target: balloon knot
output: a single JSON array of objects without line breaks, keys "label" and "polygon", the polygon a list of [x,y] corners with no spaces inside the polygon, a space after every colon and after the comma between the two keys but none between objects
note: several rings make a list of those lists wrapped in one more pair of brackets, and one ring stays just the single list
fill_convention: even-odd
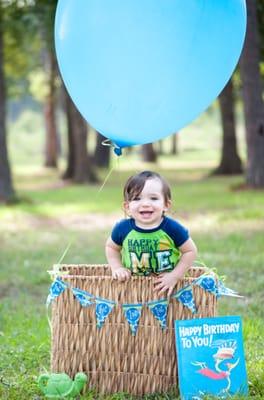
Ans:
[{"label": "balloon knot", "polygon": [[122,148],[118,147],[114,147],[114,152],[117,156],[121,156],[122,154]]},{"label": "balloon knot", "polygon": [[107,139],[103,141],[102,140],[102,145],[107,146],[113,147],[114,148],[114,152],[117,156],[121,156],[122,154],[122,148],[117,145],[110,140],[111,139]]}]

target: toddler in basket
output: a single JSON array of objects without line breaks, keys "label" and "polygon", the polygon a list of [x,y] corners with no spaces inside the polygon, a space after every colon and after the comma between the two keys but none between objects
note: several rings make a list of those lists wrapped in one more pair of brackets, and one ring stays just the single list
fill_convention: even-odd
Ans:
[{"label": "toddler in basket", "polygon": [[145,171],[129,178],[124,188],[124,207],[127,217],[116,224],[106,243],[106,256],[112,271],[113,278],[123,281],[130,278],[131,274],[146,276],[152,274],[158,275],[155,281],[155,288],[160,294],[166,292],[170,297],[178,280],[182,278],[195,259],[197,252],[195,244],[189,235],[188,230],[178,222],[164,215],[171,206],[171,191],[167,182],[157,173],[149,171]]}]

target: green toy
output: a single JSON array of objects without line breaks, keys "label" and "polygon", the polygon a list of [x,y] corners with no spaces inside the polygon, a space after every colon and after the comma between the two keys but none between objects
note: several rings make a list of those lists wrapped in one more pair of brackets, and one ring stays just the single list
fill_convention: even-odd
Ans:
[{"label": "green toy", "polygon": [[38,383],[39,387],[46,397],[50,399],[67,399],[71,400],[81,393],[80,392],[84,386],[87,381],[87,377],[85,373],[80,372],[75,375],[74,382],[66,373],[58,373],[44,374],[40,375],[38,379]]}]

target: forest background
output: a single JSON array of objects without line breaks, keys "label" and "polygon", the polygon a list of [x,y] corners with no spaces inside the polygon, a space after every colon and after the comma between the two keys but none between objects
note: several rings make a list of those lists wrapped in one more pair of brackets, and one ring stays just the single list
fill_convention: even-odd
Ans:
[{"label": "forest background", "polygon": [[[122,187],[127,177],[139,170],[152,169],[162,173],[173,187],[173,214],[189,227],[198,246],[200,259],[226,277],[228,285],[244,295],[245,300],[219,301],[219,314],[241,314],[244,322],[244,334],[250,392],[249,398],[264,398],[264,367],[263,338],[264,321],[262,308],[264,280],[263,274],[264,244],[263,238],[264,218],[263,196],[264,180],[264,118],[263,95],[264,59],[264,4],[262,0],[248,0],[248,25],[245,46],[237,69],[217,100],[195,121],[181,131],[159,142],[127,149],[119,161],[110,148],[101,144],[104,138],[84,121],[67,94],[59,75],[54,49],[53,31],[56,0],[0,0],[0,256],[0,399],[40,399],[41,395],[36,385],[36,376],[49,367],[50,337],[43,304],[51,281],[46,271],[57,261],[69,242],[73,244],[64,261],[71,263],[104,263],[104,243],[113,223],[122,216]],[[112,166],[114,170],[102,189],[102,184]],[[167,393],[156,398],[176,398]],[[93,393],[84,398],[101,397]],[[130,398],[126,394],[111,398]]]}]

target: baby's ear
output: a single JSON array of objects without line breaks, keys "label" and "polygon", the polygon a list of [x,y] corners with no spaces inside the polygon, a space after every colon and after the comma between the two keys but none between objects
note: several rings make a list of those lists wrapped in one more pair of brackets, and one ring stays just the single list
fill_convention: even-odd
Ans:
[{"label": "baby's ear", "polygon": [[165,209],[164,210],[165,212],[169,210],[172,204],[172,201],[171,200],[167,200],[165,204]]},{"label": "baby's ear", "polygon": [[127,216],[128,215],[129,217],[129,202],[128,201],[124,201],[123,204],[123,209]]}]

